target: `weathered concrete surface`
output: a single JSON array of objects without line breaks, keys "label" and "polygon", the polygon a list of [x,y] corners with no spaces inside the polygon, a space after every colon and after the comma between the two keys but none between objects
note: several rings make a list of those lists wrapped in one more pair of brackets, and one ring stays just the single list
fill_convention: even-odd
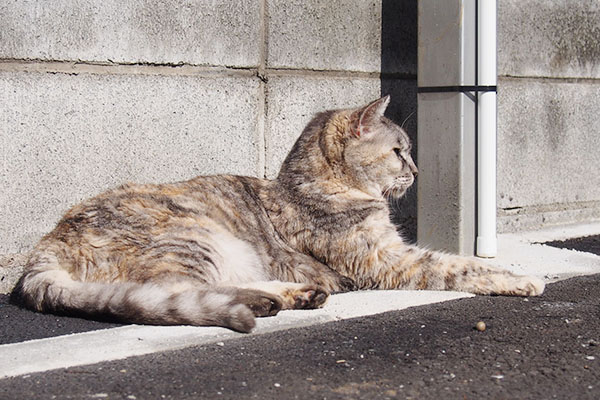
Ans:
[{"label": "weathered concrete surface", "polygon": [[65,0],[35,1],[3,0],[0,5],[0,58],[13,59],[63,60],[126,63],[187,63],[203,65],[236,66],[255,66],[259,64],[261,20],[259,2],[250,0],[221,0],[208,2],[203,0],[191,0],[183,2],[175,0],[156,2],[152,0],[107,0],[103,1],[85,0]]},{"label": "weathered concrete surface", "polygon": [[596,0],[504,0],[498,2],[498,74],[512,76],[600,78],[600,3]]},{"label": "weathered concrete surface", "polygon": [[419,97],[419,157],[420,163],[418,189],[418,241],[421,246],[462,255],[470,255],[474,254],[476,216],[475,218],[475,163],[474,104],[461,93],[421,93]]},{"label": "weathered concrete surface", "polygon": [[501,231],[542,227],[550,218],[553,223],[577,222],[578,218],[600,217],[600,175],[598,171],[600,164],[600,137],[597,132],[600,103],[600,84],[588,82],[578,82],[547,80],[513,79],[499,79],[498,106],[498,187],[499,227]]},{"label": "weathered concrete surface", "polygon": [[[473,65],[475,57],[473,36],[474,32],[474,15],[465,15],[465,11],[474,14],[474,9],[465,6],[462,0],[441,1],[419,1],[419,22],[423,28],[419,31],[418,81],[420,86],[438,86],[473,85],[474,70]],[[464,79],[472,80],[466,83]]]},{"label": "weathered concrete surface", "polygon": [[[533,0],[508,0],[498,2],[498,73],[500,77],[498,99],[498,229],[505,232],[589,220],[600,219],[600,177],[596,172],[600,166],[599,139],[597,135],[600,79],[600,2],[592,0],[561,0],[555,1]],[[462,77],[470,76],[468,67],[458,70],[448,67],[462,56],[474,56],[474,42],[467,26],[475,17],[466,15],[473,1],[420,1],[419,20],[434,27],[432,35],[428,36],[422,31],[419,37],[419,86],[470,84],[475,82],[461,82]],[[424,213],[420,215],[419,222],[424,228],[419,232],[431,232],[450,227],[467,208],[457,200],[455,194],[469,188],[469,184],[450,176],[456,169],[451,166],[463,155],[455,146],[441,146],[441,152],[427,152],[421,139],[421,183],[444,186],[442,190],[435,190],[420,197]],[[420,135],[430,135],[426,128],[434,124],[450,126],[451,116],[426,115],[428,111],[419,104],[419,113],[423,113]],[[452,143],[451,138],[465,144],[466,149],[473,148],[467,135],[441,131],[432,134],[430,143]],[[451,241],[470,240],[464,232],[448,230],[448,234],[439,236]],[[470,119],[462,109],[457,115]],[[431,170],[436,174],[429,184]],[[473,171],[472,166],[467,166],[464,171]],[[437,216],[427,220],[427,215]],[[450,108],[442,107],[442,113]],[[435,215],[441,209],[446,211]]]},{"label": "weathered concrete surface", "polygon": [[43,234],[49,231],[68,207],[107,188],[133,180],[137,182],[161,182],[187,179],[197,175],[231,173],[261,176],[263,172],[261,157],[265,147],[261,134],[257,129],[259,86],[257,79],[226,77],[215,79],[196,76],[164,76],[83,74],[77,75],[36,73],[0,72],[0,104],[11,105],[0,109],[0,154],[3,161],[0,165],[0,254],[26,252]]},{"label": "weathered concrete surface", "polygon": [[557,204],[517,208],[513,209],[499,209],[497,222],[498,232],[517,232],[529,229],[558,226],[568,223],[568,224],[585,221],[600,221],[600,201],[592,202]]},{"label": "weathered concrete surface", "polygon": [[12,289],[22,273],[24,265],[25,265],[27,256],[26,254],[7,254],[3,255],[0,255],[0,294],[9,293]]},{"label": "weathered concrete surface", "polygon": [[380,68],[381,42],[381,0],[356,1],[352,0],[333,0],[329,1],[309,0],[278,1],[270,0],[268,4],[268,66],[279,68],[294,68],[324,70],[343,70],[377,72]]},{"label": "weathered concrete surface", "polygon": [[[498,3],[498,72],[500,76],[498,98],[498,230],[507,232],[581,221],[600,220],[600,177],[597,173],[600,163],[600,139],[597,134],[600,85],[600,23],[600,3],[594,0],[560,0],[551,2],[540,0],[506,0]],[[592,80],[574,80],[568,78],[592,78]]]}]

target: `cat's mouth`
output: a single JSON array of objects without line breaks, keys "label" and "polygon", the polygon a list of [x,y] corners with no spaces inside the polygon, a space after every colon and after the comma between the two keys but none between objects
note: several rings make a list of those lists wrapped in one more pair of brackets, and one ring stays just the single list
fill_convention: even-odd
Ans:
[{"label": "cat's mouth", "polygon": [[410,176],[404,176],[400,177],[397,177],[392,184],[385,186],[382,193],[384,197],[389,199],[392,198],[399,198],[403,196],[406,192],[408,188],[412,185],[414,181],[414,177]]}]

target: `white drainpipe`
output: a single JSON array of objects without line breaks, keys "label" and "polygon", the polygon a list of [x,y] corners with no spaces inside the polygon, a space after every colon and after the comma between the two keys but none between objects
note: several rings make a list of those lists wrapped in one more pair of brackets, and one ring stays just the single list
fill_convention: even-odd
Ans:
[{"label": "white drainpipe", "polygon": [[[477,187],[477,242],[476,254],[480,257],[495,257],[497,252],[496,227],[496,112],[496,91],[479,92],[478,106]],[[478,0],[478,60],[478,86],[496,86],[497,82],[496,55],[496,0]]]}]

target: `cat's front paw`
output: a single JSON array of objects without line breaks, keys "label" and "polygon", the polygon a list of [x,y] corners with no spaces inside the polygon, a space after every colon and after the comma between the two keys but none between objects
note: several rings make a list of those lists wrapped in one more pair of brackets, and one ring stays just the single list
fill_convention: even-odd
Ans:
[{"label": "cat's front paw", "polygon": [[288,290],[284,295],[284,300],[285,308],[290,309],[311,309],[320,308],[326,301],[329,295],[329,293],[320,287],[315,285],[305,285],[301,287]]},{"label": "cat's front paw", "polygon": [[543,280],[536,277],[528,276],[518,277],[514,290],[514,295],[521,296],[538,296],[542,294],[544,290],[545,286],[545,282]]},{"label": "cat's front paw", "polygon": [[536,277],[530,276],[522,276],[507,274],[493,279],[493,284],[489,286],[490,291],[482,290],[479,294],[490,294],[514,296],[538,296],[543,293],[545,286],[544,281]]}]

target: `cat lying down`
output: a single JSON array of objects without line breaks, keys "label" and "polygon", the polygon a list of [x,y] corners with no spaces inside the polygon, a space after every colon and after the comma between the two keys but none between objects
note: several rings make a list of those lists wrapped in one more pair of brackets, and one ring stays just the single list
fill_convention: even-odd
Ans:
[{"label": "cat lying down", "polygon": [[528,296],[542,294],[544,281],[533,277],[518,276],[504,270],[485,265],[478,260],[426,250],[405,243],[390,221],[388,199],[402,196],[413,183],[417,169],[410,155],[410,145],[406,132],[383,115],[390,99],[389,95],[359,109],[328,111],[318,114],[307,126],[291,150],[275,180],[236,176],[202,176],[183,182],[154,185],[128,184],[85,201],[69,210],[53,231],[44,236],[32,252],[23,275],[13,291],[13,299],[33,310],[94,318],[110,318],[133,323],[169,325],[173,324],[212,325],[248,332],[255,326],[255,316],[272,316],[282,309],[319,308],[331,293],[359,289],[421,289],[466,291],[471,293]]}]

